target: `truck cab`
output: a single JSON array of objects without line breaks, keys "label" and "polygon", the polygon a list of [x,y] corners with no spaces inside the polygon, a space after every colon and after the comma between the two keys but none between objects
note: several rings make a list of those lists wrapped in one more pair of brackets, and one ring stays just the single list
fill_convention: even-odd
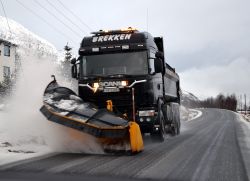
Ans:
[{"label": "truck cab", "polygon": [[130,121],[136,121],[140,126],[142,133],[148,133],[163,140],[165,133],[178,134],[180,129],[179,106],[180,100],[179,89],[179,77],[174,68],[166,63],[164,54],[163,37],[154,37],[147,32],[141,32],[132,28],[122,30],[101,31],[93,32],[93,36],[84,37],[80,46],[78,59],[72,61],[72,77],[78,79],[79,90],[79,95],[84,101],[89,102],[95,105],[99,108],[106,108],[107,103],[112,103],[112,108],[114,113]]}]

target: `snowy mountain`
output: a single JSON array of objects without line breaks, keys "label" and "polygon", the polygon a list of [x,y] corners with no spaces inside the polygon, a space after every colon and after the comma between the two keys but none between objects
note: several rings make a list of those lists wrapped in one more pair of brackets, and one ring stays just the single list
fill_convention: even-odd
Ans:
[{"label": "snowy mountain", "polygon": [[200,101],[198,97],[197,97],[193,94],[184,90],[182,90],[181,99],[181,104],[186,107],[190,108],[197,107],[197,106],[199,102]]},{"label": "snowy mountain", "polygon": [[6,40],[18,46],[17,51],[18,56],[22,57],[27,56],[34,56],[40,58],[48,58],[57,59],[58,53],[58,52],[55,47],[50,43],[42,38],[33,33],[20,24],[15,21],[11,19],[8,19],[10,30],[6,21],[5,17],[0,16],[0,39]]}]

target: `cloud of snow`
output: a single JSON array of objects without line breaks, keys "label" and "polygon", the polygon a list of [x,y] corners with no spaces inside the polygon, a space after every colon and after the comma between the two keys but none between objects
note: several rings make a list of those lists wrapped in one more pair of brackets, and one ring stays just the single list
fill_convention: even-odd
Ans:
[{"label": "cloud of snow", "polygon": [[34,144],[43,145],[49,145],[53,150],[63,152],[90,152],[101,153],[102,150],[94,138],[90,136],[59,125],[48,121],[39,111],[42,105],[43,92],[49,82],[52,80],[50,75],[55,74],[58,82],[68,86],[70,83],[64,82],[64,78],[59,76],[57,73],[57,68],[58,64],[55,61],[47,59],[37,59],[37,57],[30,56],[23,59],[21,73],[12,97],[8,102],[9,106],[5,113],[0,113],[1,123],[1,130],[5,136],[2,136],[0,142],[4,139],[12,144],[20,145],[25,144],[31,145],[32,148]]},{"label": "cloud of snow", "polygon": [[181,73],[180,72],[181,84],[182,89],[186,90],[193,93],[197,96],[201,98],[205,98],[211,96],[215,96],[219,94],[219,93],[230,94],[234,93],[239,94],[243,94],[245,90],[250,90],[250,85],[249,81],[250,69],[247,67],[250,67],[250,59],[244,58],[238,58],[231,62],[231,63],[219,66],[212,66],[205,68],[198,69],[194,68]]},{"label": "cloud of snow", "polygon": [[0,111],[0,143],[7,142],[11,143],[11,145],[27,145],[31,150],[36,150],[37,145],[49,145],[53,150],[65,152],[88,152],[101,153],[102,150],[96,140],[96,139],[90,136],[48,121],[39,111],[42,105],[43,97],[43,92],[50,81],[52,80],[51,75],[55,75],[60,85],[68,87],[72,86],[72,82],[66,82],[66,80],[59,71],[58,57],[58,53],[54,46],[45,40],[39,37],[14,21],[9,19],[9,21],[11,28],[11,34],[9,31],[4,18],[0,16],[0,38],[16,44],[21,65],[16,85],[11,98],[5,102],[9,105],[2,111]]}]

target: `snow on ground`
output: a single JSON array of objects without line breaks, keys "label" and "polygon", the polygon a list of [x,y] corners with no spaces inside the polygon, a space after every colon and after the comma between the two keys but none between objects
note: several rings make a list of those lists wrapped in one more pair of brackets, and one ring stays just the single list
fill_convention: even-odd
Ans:
[{"label": "snow on ground", "polygon": [[240,131],[238,133],[238,138],[239,144],[241,148],[241,150],[242,158],[243,158],[246,169],[246,172],[248,176],[249,179],[250,177],[250,123],[242,114],[238,113],[237,116],[238,117],[237,121],[239,121],[240,125]]},{"label": "snow on ground", "polygon": [[202,112],[200,110],[196,109],[190,109],[183,106],[180,107],[180,112],[181,120],[186,121],[191,121],[198,118],[198,117],[202,116]]},{"label": "snow on ground", "polygon": [[13,140],[8,134],[8,133],[3,130],[1,130],[0,135],[0,165],[22,160],[42,155],[52,152],[52,151],[47,145],[39,143],[36,143],[38,138],[33,138],[36,139],[36,141],[35,142],[31,142],[31,141],[21,137],[20,136],[19,140]]},{"label": "snow on ground", "polygon": [[200,110],[196,109],[189,109],[190,113],[189,112],[189,117],[188,121],[191,121],[200,117],[201,115],[202,117],[202,112]]},{"label": "snow on ground", "polygon": [[[5,111],[0,111],[0,161],[0,165],[6,164],[9,163],[16,161],[22,160],[46,154],[51,152],[52,150],[45,144],[43,139],[39,137],[39,139],[35,136],[32,137],[31,135],[28,136],[23,134],[17,133],[15,136],[13,132],[9,132],[9,130],[8,126],[12,126],[14,125],[8,123],[12,120],[3,120],[2,118],[6,116],[9,113]],[[23,129],[22,125],[19,129]],[[17,128],[16,130],[18,132],[19,132]]]},{"label": "snow on ground", "polygon": [[[248,117],[244,115],[240,114],[238,114],[238,117],[241,122],[249,129],[249,134],[250,132],[250,124],[248,118],[249,118],[249,114]],[[246,118],[247,118],[247,119],[246,120]],[[249,143],[250,143],[250,142],[249,141]],[[250,148],[250,147],[249,146],[249,148]]]},{"label": "snow on ground", "polygon": [[27,144],[13,145],[8,142],[1,142],[0,145],[0,165],[7,164],[12,162],[24,160],[30,158],[39,156],[51,153],[51,149],[49,147],[42,145],[36,144],[38,145],[31,144]]},{"label": "snow on ground", "polygon": [[250,114],[245,114],[247,115],[243,114],[242,115],[245,119],[246,121],[250,122]]}]

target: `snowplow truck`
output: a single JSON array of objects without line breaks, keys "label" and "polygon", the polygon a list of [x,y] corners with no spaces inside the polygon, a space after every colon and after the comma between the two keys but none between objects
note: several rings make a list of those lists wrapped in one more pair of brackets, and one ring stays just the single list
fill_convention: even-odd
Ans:
[{"label": "snowplow truck", "polygon": [[55,78],[46,88],[44,92],[43,105],[40,110],[45,117],[51,121],[73,129],[82,132],[89,134],[97,138],[99,142],[103,147],[105,151],[118,152],[122,151],[136,153],[142,151],[144,147],[143,143],[142,134],[149,133],[155,139],[162,141],[167,133],[174,135],[180,134],[180,118],[179,109],[180,97],[179,76],[171,66],[166,63],[164,55],[163,37],[152,37],[148,32],[141,32],[132,28],[121,30],[101,31],[93,32],[91,36],[84,37],[79,48],[79,58],[71,60],[72,67],[71,68],[72,77],[78,80],[78,94],[65,87],[61,87],[57,82]]},{"label": "snowplow truck", "polygon": [[108,103],[112,103],[112,111],[125,119],[135,121],[140,127],[142,133],[150,133],[155,139],[164,140],[164,135],[167,133],[174,135],[180,134],[180,115],[179,111],[180,99],[180,94],[179,77],[174,68],[167,64],[165,59],[164,52],[163,37],[154,37],[147,32],[141,32],[132,28],[122,30],[101,31],[93,32],[93,36],[84,37],[81,43],[78,60],[72,60],[72,77],[78,79],[79,84],[79,95],[84,101],[92,103],[100,108],[106,108]]}]

